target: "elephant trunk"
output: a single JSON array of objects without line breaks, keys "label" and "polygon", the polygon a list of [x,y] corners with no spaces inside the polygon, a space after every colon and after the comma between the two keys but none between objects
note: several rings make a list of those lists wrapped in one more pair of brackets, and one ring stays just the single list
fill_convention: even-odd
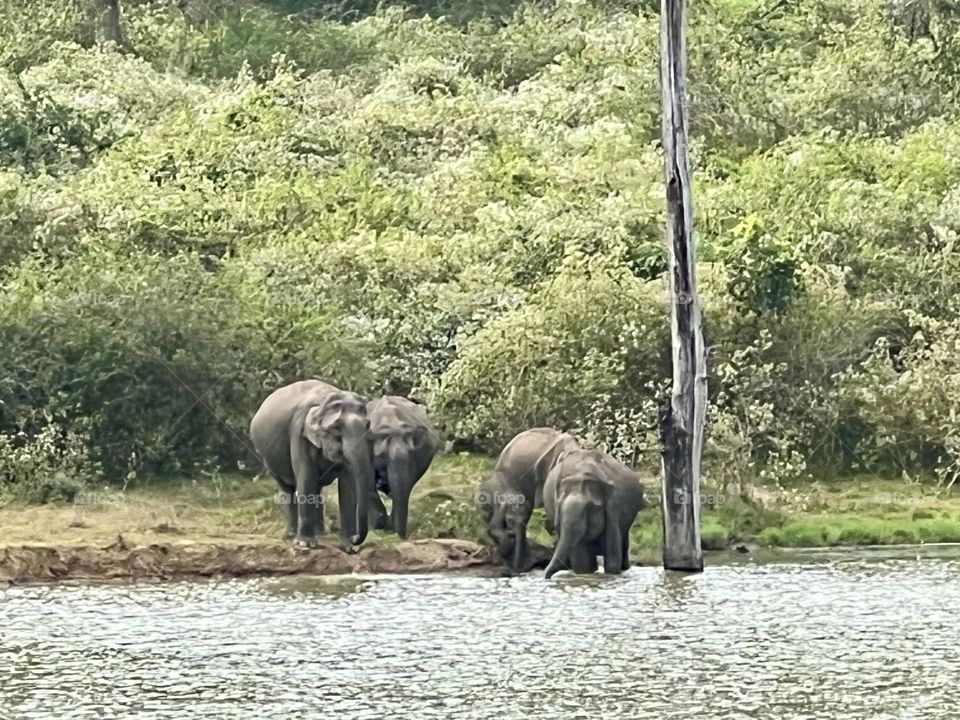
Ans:
[{"label": "elephant trunk", "polygon": [[[495,503],[491,493],[486,493],[490,498],[484,498],[490,509],[491,514],[487,524],[487,531],[490,538],[494,543],[501,558],[507,560],[513,554],[513,542],[508,533],[506,516],[507,508],[504,503]],[[484,491],[479,494],[484,497]]]},{"label": "elephant trunk", "polygon": [[355,526],[356,534],[349,538],[354,545],[360,545],[365,539],[368,532],[368,500],[374,484],[374,475],[369,444],[365,437],[365,425],[358,437],[354,437],[350,442],[345,442],[345,456],[349,477],[343,479],[348,479],[352,486],[355,508],[341,508],[341,514],[355,510]]},{"label": "elephant trunk", "polygon": [[570,565],[570,559],[574,545],[569,535],[565,535],[561,532],[560,537],[554,551],[552,558],[545,571],[545,578],[548,579],[561,570],[569,569]]},{"label": "elephant trunk", "polygon": [[582,540],[586,530],[585,512],[586,508],[584,502],[578,502],[571,498],[567,498],[558,505],[557,512],[558,516],[555,524],[558,534],[558,540],[552,558],[545,571],[545,578],[548,579],[561,570],[571,569],[571,564],[575,549]]},{"label": "elephant trunk", "polygon": [[388,451],[387,476],[392,502],[391,517],[393,528],[400,538],[406,539],[407,533],[408,509],[413,477],[410,454],[402,438],[395,438],[391,441]]}]

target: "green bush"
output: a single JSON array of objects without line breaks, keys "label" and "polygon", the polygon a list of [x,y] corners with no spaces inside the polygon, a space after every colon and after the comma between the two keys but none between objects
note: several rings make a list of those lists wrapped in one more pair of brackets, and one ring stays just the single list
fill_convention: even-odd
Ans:
[{"label": "green bush", "polygon": [[443,377],[434,401],[437,412],[449,421],[448,429],[454,436],[468,438],[489,450],[502,446],[520,428],[548,425],[570,428],[601,443],[631,453],[645,444],[644,426],[631,424],[638,409],[652,410],[652,387],[663,377],[666,340],[663,285],[639,281],[623,268],[611,267],[575,255],[558,275],[518,307],[491,320],[464,342],[462,349]]},{"label": "green bush", "polygon": [[88,454],[89,439],[77,423],[65,423],[63,417],[55,417],[48,413],[42,413],[39,422],[30,422],[30,418],[19,419],[20,430],[0,435],[0,495],[9,494],[18,499],[40,503],[56,500],[73,500],[76,493],[84,488],[91,479],[99,474],[100,469]]},{"label": "green bush", "polygon": [[40,412],[64,415],[63,428],[79,417],[87,422],[91,457],[109,478],[122,478],[134,471],[169,473],[207,464],[251,463],[245,433],[258,402],[282,379],[321,375],[349,384],[362,377],[364,356],[337,325],[330,308],[320,306],[297,286],[262,278],[238,262],[212,275],[197,256],[182,254],[173,259],[127,258],[120,273],[112,256],[87,256],[67,262],[63,271],[51,280],[40,266],[23,264],[0,298],[8,312],[0,326],[5,351],[0,361],[0,424],[9,427]]}]

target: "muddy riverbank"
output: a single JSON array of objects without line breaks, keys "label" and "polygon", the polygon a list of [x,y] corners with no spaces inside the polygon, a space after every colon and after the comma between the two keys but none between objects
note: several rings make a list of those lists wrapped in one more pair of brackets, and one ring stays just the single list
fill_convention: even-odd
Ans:
[{"label": "muddy riverbank", "polygon": [[416,540],[362,547],[356,554],[347,554],[331,543],[312,550],[303,550],[279,543],[224,544],[220,543],[162,543],[136,544],[120,538],[106,546],[67,546],[29,545],[0,547],[0,583],[55,582],[70,580],[135,579],[143,578],[166,579],[197,577],[237,577],[254,575],[423,573],[486,569],[496,572],[498,565],[487,548],[472,542],[453,539]]}]

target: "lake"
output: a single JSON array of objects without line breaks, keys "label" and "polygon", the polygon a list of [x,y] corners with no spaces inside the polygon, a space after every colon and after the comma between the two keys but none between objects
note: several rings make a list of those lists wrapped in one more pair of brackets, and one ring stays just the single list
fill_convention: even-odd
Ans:
[{"label": "lake", "polygon": [[539,573],[517,578],[458,575],[359,577],[302,577],[155,583],[19,586],[0,591],[0,718],[392,718],[443,719],[617,718],[798,719],[960,718],[960,552],[956,547],[871,550],[780,553],[758,560],[749,556],[713,558],[703,575],[677,575],[655,567],[636,567],[620,577],[559,575],[546,582]]}]

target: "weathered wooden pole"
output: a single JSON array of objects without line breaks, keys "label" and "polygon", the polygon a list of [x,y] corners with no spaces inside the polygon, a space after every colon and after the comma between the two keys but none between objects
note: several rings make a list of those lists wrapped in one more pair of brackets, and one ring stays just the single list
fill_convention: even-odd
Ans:
[{"label": "weathered wooden pole", "polygon": [[663,566],[670,570],[703,571],[703,560],[700,537],[700,505],[699,496],[700,468],[707,396],[705,353],[695,278],[695,253],[691,183],[688,162],[686,84],[686,46],[685,33],[688,0],[661,0],[661,49],[662,129],[667,207],[667,242],[669,250],[673,383],[671,399],[662,405],[659,418],[662,449]]}]

